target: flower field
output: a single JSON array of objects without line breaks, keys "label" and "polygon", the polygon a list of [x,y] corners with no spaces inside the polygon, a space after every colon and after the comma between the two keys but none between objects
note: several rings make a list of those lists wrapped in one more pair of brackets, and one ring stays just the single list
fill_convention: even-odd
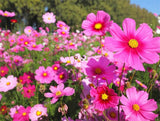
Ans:
[{"label": "flower field", "polygon": [[[19,32],[13,33],[12,30],[1,29],[0,32],[0,121],[136,121],[159,121],[160,105],[160,63],[159,65],[160,59],[160,37],[154,33],[152,29],[148,24],[144,23],[137,25],[134,19],[126,17],[122,23],[122,27],[113,21],[107,12],[100,10],[96,14],[90,12],[82,22],[82,31],[71,32],[70,27],[64,21],[56,21],[56,15],[48,12],[42,16],[43,21],[46,25],[46,29],[41,27],[37,30],[30,26],[26,26],[23,32]],[[0,15],[4,17],[11,17],[15,16],[14,12],[4,11],[0,10]],[[16,24],[16,20],[11,19],[15,25]],[[53,31],[53,25],[55,29]]]}]

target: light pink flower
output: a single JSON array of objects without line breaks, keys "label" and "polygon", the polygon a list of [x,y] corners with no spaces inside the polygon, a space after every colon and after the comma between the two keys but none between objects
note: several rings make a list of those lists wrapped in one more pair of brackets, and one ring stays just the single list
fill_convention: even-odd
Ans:
[{"label": "light pink flower", "polygon": [[148,100],[148,93],[144,91],[137,91],[135,87],[131,87],[133,88],[129,88],[126,90],[126,94],[127,98],[123,95],[121,96],[120,100],[122,104],[122,108],[126,116],[125,119],[131,121],[150,121],[155,119],[158,115],[159,114],[155,114],[151,112],[154,111],[157,109],[157,103],[152,99]]},{"label": "light pink flower", "polygon": [[96,16],[94,13],[92,13],[88,14],[87,19],[82,22],[82,27],[84,30],[85,28],[84,33],[89,36],[98,35],[105,35],[106,32],[109,31],[109,27],[111,26],[112,22],[111,20],[110,22],[110,15],[107,13],[103,11],[98,11]]},{"label": "light pink flower", "polygon": [[49,24],[54,23],[55,23],[56,19],[55,20],[55,16],[52,12],[50,13],[49,12],[45,13],[42,17],[44,22]]},{"label": "light pink flower", "polygon": [[35,71],[36,75],[35,74],[35,79],[41,83],[47,83],[47,84],[51,83],[52,80],[53,82],[54,76],[54,72],[51,67],[47,67],[46,69],[42,66],[40,66],[39,69],[38,69]]},{"label": "light pink flower", "polygon": [[0,79],[0,92],[6,92],[13,89],[14,88],[15,88],[18,82],[17,83],[17,78],[12,75],[9,75],[7,78],[3,77]]},{"label": "light pink flower", "polygon": [[38,51],[42,51],[43,46],[44,47],[42,44],[38,44],[38,46],[35,42],[31,42],[28,46],[28,48],[27,46],[28,50],[32,51],[30,50]]},{"label": "light pink flower", "polygon": [[66,26],[66,23],[62,21],[58,21],[56,24],[58,28],[62,28],[62,27]]},{"label": "light pink flower", "polygon": [[106,42],[105,43],[107,48],[111,51],[116,52],[114,55],[114,56],[119,62],[124,63],[128,66],[129,66],[135,69],[136,70],[144,71],[145,70],[142,63],[145,62],[149,64],[153,64],[159,61],[159,56],[157,52],[160,52],[160,37],[153,37],[152,29],[145,23],[141,24],[139,28],[136,31],[136,24],[134,20],[130,18],[126,18],[123,22],[122,26],[124,31],[121,30],[120,26],[119,26],[115,23],[113,23],[110,29],[110,34],[111,32],[112,37],[107,37],[105,38]]},{"label": "light pink flower", "polygon": [[50,86],[49,90],[50,88],[51,93],[49,93],[49,92],[44,94],[44,96],[48,98],[52,98],[51,103],[52,104],[56,103],[60,97],[65,96],[70,96],[74,94],[75,92],[75,90],[73,88],[69,87],[64,88],[64,84],[62,83],[57,86],[58,87]]},{"label": "light pink flower", "polygon": [[18,109],[24,106],[20,105],[21,106],[17,105],[11,108],[10,109],[9,115],[13,118],[14,116],[14,114],[18,113]]},{"label": "light pink flower", "polygon": [[29,115],[29,119],[30,117],[31,121],[38,121],[38,118],[42,116],[43,115],[48,116],[47,112],[47,108],[45,107],[43,107],[45,106],[41,104],[38,104],[34,105],[31,109]]},{"label": "light pink flower", "polygon": [[24,30],[24,33],[28,35],[31,35],[33,31],[33,28],[30,26],[26,26]]}]

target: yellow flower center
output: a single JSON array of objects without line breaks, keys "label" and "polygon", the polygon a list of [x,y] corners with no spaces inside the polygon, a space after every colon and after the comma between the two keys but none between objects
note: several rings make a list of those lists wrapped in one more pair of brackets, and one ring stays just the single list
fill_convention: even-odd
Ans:
[{"label": "yellow flower center", "polygon": [[25,112],[24,111],[22,115],[25,116],[28,114]]},{"label": "yellow flower center", "polygon": [[115,112],[110,112],[110,114],[109,114],[111,118],[116,118],[116,116]]},{"label": "yellow flower center", "polygon": [[101,95],[102,100],[107,100],[108,99],[108,95],[105,93]]},{"label": "yellow flower center", "polygon": [[6,85],[8,86],[12,83],[9,82],[7,82]]},{"label": "yellow flower center", "polygon": [[1,111],[4,112],[6,110],[2,108]]},{"label": "yellow flower center", "polygon": [[32,91],[29,89],[28,92],[29,93]]},{"label": "yellow flower center", "polygon": [[94,27],[94,28],[98,30],[102,28],[102,24],[100,23],[96,23]]},{"label": "yellow flower center", "polygon": [[132,106],[133,110],[138,111],[140,110],[140,108],[138,104],[135,104]]},{"label": "yellow flower center", "polygon": [[60,24],[60,28],[61,27],[64,25]]},{"label": "yellow flower center", "polygon": [[38,116],[39,116],[43,113],[41,111],[37,111],[36,114]]},{"label": "yellow flower center", "polygon": [[72,42],[68,45],[72,46],[74,44]]},{"label": "yellow flower center", "polygon": [[96,74],[101,74],[102,70],[100,68],[96,68],[95,71]]},{"label": "yellow flower center", "polygon": [[23,41],[22,37],[20,40],[21,41]]},{"label": "yellow flower center", "polygon": [[65,34],[64,30],[62,33],[63,34]]},{"label": "yellow flower center", "polygon": [[65,78],[64,77],[64,74],[60,74],[59,77],[61,79]]},{"label": "yellow flower center", "polygon": [[56,96],[60,96],[62,94],[61,91],[57,91],[56,94]]},{"label": "yellow flower center", "polygon": [[108,53],[105,53],[105,56],[108,56]]},{"label": "yellow flower center", "polygon": [[70,64],[72,62],[69,60],[67,60],[67,63]]},{"label": "yellow flower center", "polygon": [[138,41],[134,39],[131,39],[131,41],[130,39],[128,43],[131,48],[137,48],[138,46]]},{"label": "yellow flower center", "polygon": [[59,67],[54,67],[54,70],[57,70],[58,68]]},{"label": "yellow flower center", "polygon": [[4,16],[7,16],[9,14],[5,13],[4,12]]},{"label": "yellow flower center", "polygon": [[27,42],[23,43],[26,45],[29,43]]},{"label": "yellow flower center", "polygon": [[4,70],[2,70],[1,73],[4,73]]},{"label": "yellow flower center", "polygon": [[37,46],[34,44],[31,46],[34,48]]},{"label": "yellow flower center", "polygon": [[31,32],[30,28],[28,31],[29,32]]},{"label": "yellow flower center", "polygon": [[84,104],[83,107],[84,109],[88,109],[89,106],[86,104]]},{"label": "yellow flower center", "polygon": [[143,87],[144,86],[143,83],[139,83],[139,85]]},{"label": "yellow flower center", "polygon": [[11,42],[14,42],[14,40],[11,40]]},{"label": "yellow flower center", "polygon": [[47,73],[45,72],[44,71],[43,76],[47,76]]},{"label": "yellow flower center", "polygon": [[48,20],[51,20],[50,16],[49,18],[48,16]]},{"label": "yellow flower center", "polygon": [[81,60],[79,59],[76,61],[81,62]]}]

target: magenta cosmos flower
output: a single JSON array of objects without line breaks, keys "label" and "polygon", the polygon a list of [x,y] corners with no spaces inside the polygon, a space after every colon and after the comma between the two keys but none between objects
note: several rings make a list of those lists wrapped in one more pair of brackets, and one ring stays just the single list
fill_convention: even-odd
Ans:
[{"label": "magenta cosmos flower", "polygon": [[35,85],[30,85],[30,83],[27,87],[23,87],[23,92],[22,93],[24,97],[30,98],[30,97],[34,96],[34,94],[35,90],[36,92]]},{"label": "magenta cosmos flower", "polygon": [[7,66],[1,66],[0,69],[0,76],[5,76],[8,72],[9,70]]},{"label": "magenta cosmos flower", "polygon": [[114,90],[109,88],[105,85],[101,85],[101,86],[96,87],[98,88],[93,88],[92,86],[92,90],[91,88],[90,92],[91,97],[94,97],[93,104],[96,110],[97,109],[101,111],[104,111],[105,109],[109,109],[108,108],[117,106],[119,102],[119,96],[117,96],[117,95],[114,91]]},{"label": "magenta cosmos flower", "polygon": [[123,22],[122,26],[124,31],[121,30],[120,25],[119,27],[116,23],[112,24],[112,27],[110,28],[110,32],[112,36],[113,37],[106,37],[105,40],[106,47],[111,51],[116,52],[114,55],[118,62],[119,61],[135,69],[136,70],[144,71],[145,70],[142,63],[145,62],[149,64],[151,64],[155,63],[159,61],[159,56],[157,52],[160,52],[160,38],[158,37],[153,38],[153,35],[152,30],[148,25],[144,23],[140,25],[140,26],[136,31],[136,24],[134,20],[129,18],[126,18]]},{"label": "magenta cosmos flower", "polygon": [[110,62],[109,61],[107,58],[102,56],[103,57],[99,57],[101,58],[97,61],[93,58],[90,59],[87,64],[88,67],[86,68],[85,69],[88,76],[89,77],[91,77],[96,76],[94,77],[99,78],[109,80],[113,80],[115,77],[115,71],[116,67],[113,65],[109,65]]},{"label": "magenta cosmos flower", "polygon": [[84,30],[85,28],[84,33],[89,36],[98,35],[105,35],[106,32],[109,31],[109,27],[111,26],[112,22],[111,20],[110,22],[110,15],[107,13],[103,11],[98,11],[96,16],[94,13],[92,13],[88,14],[87,19],[82,22],[82,27]]},{"label": "magenta cosmos flower", "polygon": [[51,104],[53,104],[57,102],[60,97],[65,96],[70,96],[74,94],[75,92],[75,90],[73,88],[69,87],[64,88],[64,84],[62,83],[57,86],[58,87],[50,86],[49,90],[50,88],[51,93],[45,93],[44,96],[49,98],[53,97],[51,101]]},{"label": "magenta cosmos flower", "polygon": [[26,108],[24,108],[23,106],[19,108],[17,112],[18,113],[15,113],[13,117],[13,121],[29,121],[29,113],[31,109],[31,107],[30,106]]},{"label": "magenta cosmos flower", "polygon": [[40,65],[39,69],[38,69],[35,71],[36,75],[35,74],[35,79],[41,83],[47,83],[47,84],[51,83],[51,82],[54,78],[54,72],[51,67],[47,67],[45,70],[45,67],[41,66]]},{"label": "magenta cosmos flower", "polygon": [[157,109],[157,105],[155,101],[152,99],[148,100],[148,93],[144,91],[140,91],[138,92],[135,87],[133,87],[126,90],[127,99],[123,94],[120,100],[123,105],[122,104],[122,108],[126,116],[126,120],[133,121],[150,121],[155,119],[158,115],[159,114],[155,114],[151,112],[154,111]]},{"label": "magenta cosmos flower", "polygon": [[13,89],[14,88],[15,88],[18,82],[17,83],[17,78],[12,75],[9,75],[7,78],[3,77],[0,79],[0,92],[6,92]]},{"label": "magenta cosmos flower", "polygon": [[34,105],[31,109],[29,115],[29,119],[30,117],[31,121],[38,121],[38,118],[42,116],[42,115],[47,116],[48,116],[47,112],[47,108],[42,105],[43,104],[38,104]]},{"label": "magenta cosmos flower", "polygon": [[55,23],[56,19],[55,20],[55,16],[52,12],[50,13],[49,12],[45,13],[42,17],[44,22],[49,24],[54,23]]}]

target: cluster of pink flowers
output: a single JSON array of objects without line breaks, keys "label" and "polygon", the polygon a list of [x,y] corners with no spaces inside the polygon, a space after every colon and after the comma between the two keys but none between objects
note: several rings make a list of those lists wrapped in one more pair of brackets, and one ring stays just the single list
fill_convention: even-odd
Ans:
[{"label": "cluster of pink flowers", "polygon": [[[34,29],[30,26],[25,26],[23,35],[21,33],[13,34],[8,31],[0,31],[0,57],[0,61],[3,65],[0,66],[0,101],[5,101],[5,92],[15,95],[16,101],[12,101],[7,107],[4,102],[0,109],[0,114],[6,115],[9,114],[13,121],[36,121],[49,120],[52,112],[51,109],[59,104],[58,112],[62,113],[61,121],[72,121],[74,120],[66,112],[71,109],[64,102],[73,101],[69,96],[73,96],[73,99],[77,98],[77,94],[79,94],[81,98],[78,98],[80,110],[75,110],[78,111],[78,117],[75,121],[96,121],[100,120],[125,121],[147,121],[154,120],[159,116],[153,112],[158,108],[156,101],[153,99],[148,99],[149,97],[150,85],[145,85],[144,81],[131,77],[126,74],[131,73],[135,74],[132,70],[141,71],[146,71],[142,63],[153,64],[159,62],[160,44],[160,37],[154,37],[151,28],[145,23],[141,24],[139,28],[136,30],[136,21],[127,17],[122,24],[122,28],[111,20],[110,15],[100,9],[96,15],[93,13],[88,14],[87,18],[82,23],[82,27],[85,31],[74,33],[70,33],[70,27],[63,21],[56,22],[57,30],[51,35],[49,34],[50,30],[47,26],[44,30],[42,27],[39,28],[40,32]],[[42,16],[43,20],[46,24],[56,23],[55,15],[52,13],[47,12]],[[158,74],[155,70],[148,68],[149,78],[153,80],[159,88]],[[84,55],[77,53],[72,54],[71,50],[77,51],[79,46],[82,49],[89,50],[86,48],[92,48]],[[139,90],[132,86],[131,81],[133,82],[145,91]],[[0,15],[9,17],[9,13],[6,13],[0,10]],[[99,46],[94,47],[93,42],[100,41]],[[70,54],[67,56],[62,56],[61,53],[66,51]],[[110,33],[110,37],[106,37],[106,32]],[[18,105],[21,100],[24,105]],[[6,43],[8,43],[8,48],[6,48]],[[10,75],[13,71],[14,75]]]},{"label": "cluster of pink flowers", "polygon": [[26,108],[21,105],[19,106],[17,105],[12,108],[11,108],[9,113],[10,115],[13,119],[13,121],[29,121],[30,118],[31,120],[32,121],[38,121],[40,117],[44,115],[45,116],[49,115],[47,113],[47,109],[48,108],[44,107],[45,106],[41,104],[37,104],[32,107],[29,106]]}]

